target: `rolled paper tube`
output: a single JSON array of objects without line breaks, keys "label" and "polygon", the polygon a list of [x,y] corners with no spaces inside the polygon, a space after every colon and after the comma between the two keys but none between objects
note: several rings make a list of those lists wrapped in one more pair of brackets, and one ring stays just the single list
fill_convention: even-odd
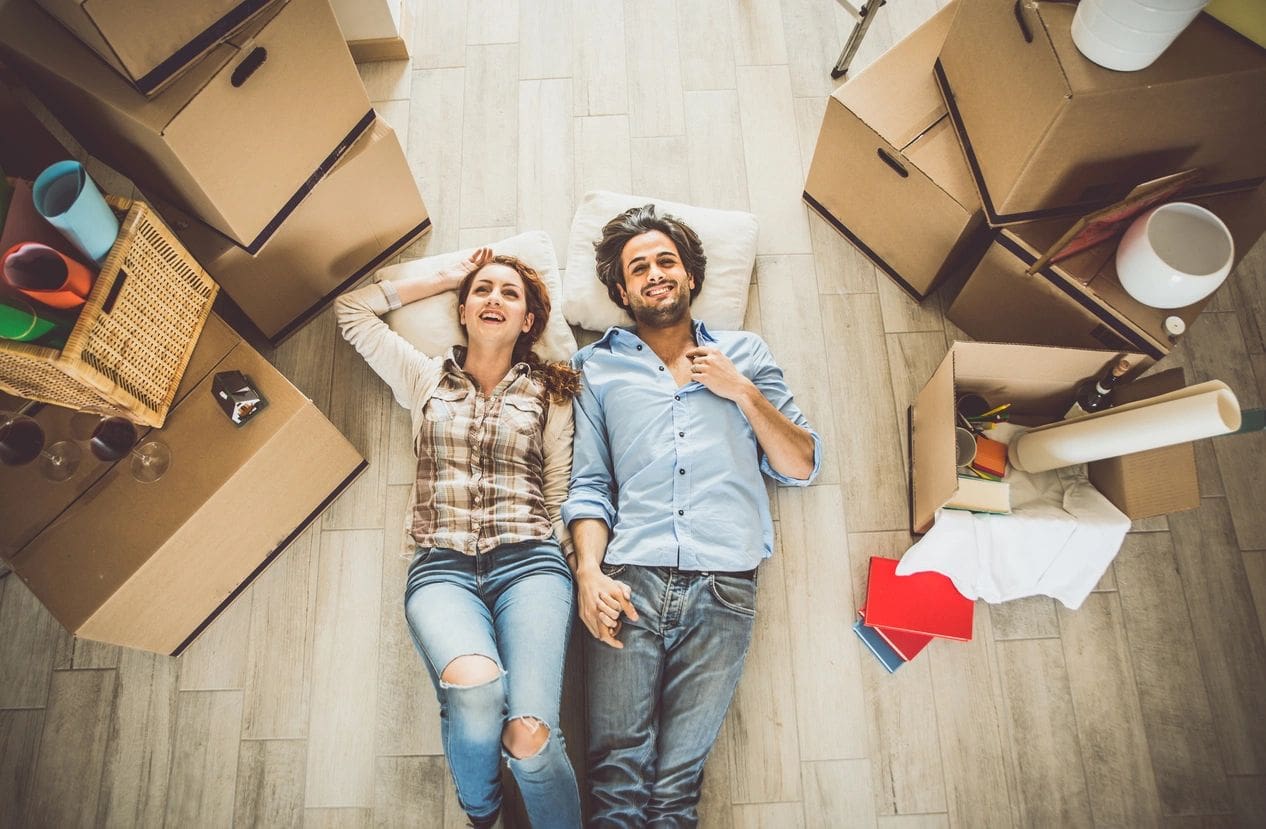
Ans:
[{"label": "rolled paper tube", "polygon": [[32,298],[53,308],[70,309],[83,305],[91,289],[94,276],[84,265],[45,245],[25,241],[12,247],[0,257],[0,272],[5,282]]},{"label": "rolled paper tube", "polygon": [[105,202],[100,192],[80,163],[68,160],[56,163],[41,172],[33,184],[32,195],[36,210],[91,260],[99,264],[104,261],[119,233],[118,220]]},{"label": "rolled paper tube", "polygon": [[1028,431],[1012,441],[1007,454],[1012,465],[1024,472],[1040,472],[1192,441],[1236,431],[1242,422],[1239,404],[1234,394],[1223,382],[1211,381],[1158,397],[1141,401],[1096,415]]},{"label": "rolled paper tube", "polygon": [[0,337],[18,342],[31,342],[47,336],[60,341],[62,346],[71,329],[69,324],[61,320],[40,315],[27,303],[14,297],[0,297]]}]

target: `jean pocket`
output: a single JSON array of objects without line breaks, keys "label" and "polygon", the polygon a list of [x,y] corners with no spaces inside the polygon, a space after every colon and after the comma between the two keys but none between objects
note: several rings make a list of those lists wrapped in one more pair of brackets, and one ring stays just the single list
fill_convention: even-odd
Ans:
[{"label": "jean pocket", "polygon": [[709,588],[715,600],[724,607],[737,613],[750,617],[754,617],[756,613],[756,586],[754,580],[721,574],[713,574],[709,579]]},{"label": "jean pocket", "polygon": [[612,565],[614,564],[601,563],[600,568],[603,574],[611,578],[617,578],[627,569],[628,565],[626,564]]}]

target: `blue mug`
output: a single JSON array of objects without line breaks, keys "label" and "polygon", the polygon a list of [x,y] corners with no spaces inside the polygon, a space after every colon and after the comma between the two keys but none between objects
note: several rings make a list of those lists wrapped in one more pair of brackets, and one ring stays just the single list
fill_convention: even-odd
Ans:
[{"label": "blue mug", "polygon": [[32,198],[36,210],[90,260],[102,264],[120,233],[118,220],[81,164],[76,161],[68,160],[55,163],[39,174],[32,187]]}]

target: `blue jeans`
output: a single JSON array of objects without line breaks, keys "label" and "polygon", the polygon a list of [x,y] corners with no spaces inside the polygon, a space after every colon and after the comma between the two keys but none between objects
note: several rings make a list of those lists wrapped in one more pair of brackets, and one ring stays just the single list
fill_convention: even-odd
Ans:
[{"label": "blue jeans", "polygon": [[[419,548],[410,567],[405,594],[405,615],[414,641],[432,679],[440,705],[442,742],[461,804],[468,815],[482,819],[501,807],[499,764],[503,755],[502,732],[508,722],[519,717],[537,720],[550,728],[546,743],[536,754],[522,759],[504,754],[517,782],[533,827],[575,829],[581,822],[578,787],[558,722],[565,655],[575,602],[572,577],[556,541],[504,544],[483,555],[469,556],[446,548]],[[463,655],[485,656],[500,668],[500,675],[486,684],[456,686],[440,679],[447,664]]]},{"label": "blue jeans", "polygon": [[614,649],[588,636],[585,643],[589,737],[588,748],[589,777],[594,809],[591,826],[695,826],[704,763],[715,741],[737,685],[752,637],[756,589],[755,580],[724,574],[683,574],[668,568],[603,565],[604,572],[630,586],[639,621],[624,620],[619,637],[624,649]]}]

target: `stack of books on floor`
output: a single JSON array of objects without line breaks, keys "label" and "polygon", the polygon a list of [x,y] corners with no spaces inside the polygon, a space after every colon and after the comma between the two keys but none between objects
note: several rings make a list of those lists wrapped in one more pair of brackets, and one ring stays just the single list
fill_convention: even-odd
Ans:
[{"label": "stack of books on floor", "polygon": [[870,561],[866,600],[853,627],[854,631],[890,674],[916,656],[936,637],[968,642],[972,637],[974,603],[958,592],[949,578],[937,572],[921,572],[902,577],[896,574],[897,560],[873,556]]}]

